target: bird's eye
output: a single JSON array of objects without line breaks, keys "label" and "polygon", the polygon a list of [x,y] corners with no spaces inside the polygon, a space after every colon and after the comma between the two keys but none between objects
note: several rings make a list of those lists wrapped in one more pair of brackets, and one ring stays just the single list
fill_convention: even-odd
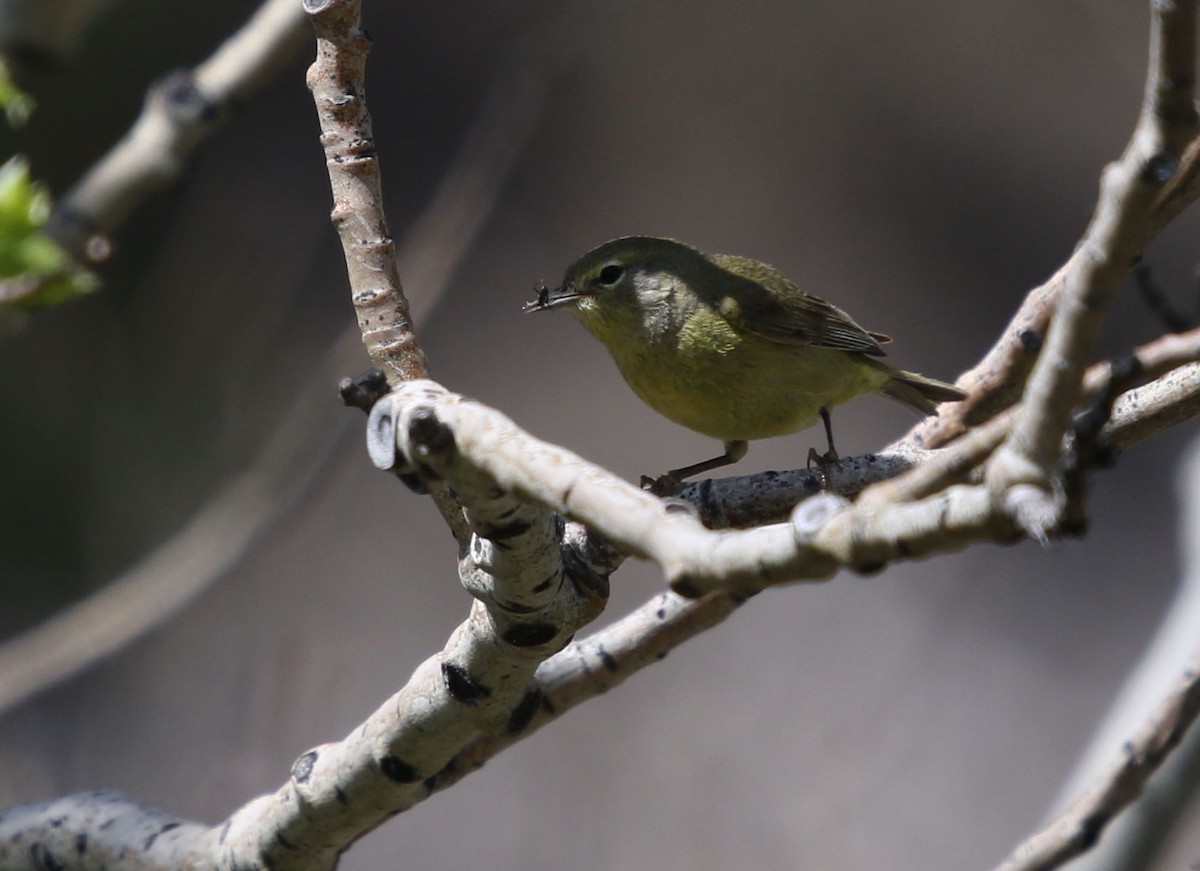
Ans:
[{"label": "bird's eye", "polygon": [[608,286],[615,285],[621,278],[624,273],[624,267],[619,264],[611,263],[604,266],[599,273],[599,280],[601,284]]}]

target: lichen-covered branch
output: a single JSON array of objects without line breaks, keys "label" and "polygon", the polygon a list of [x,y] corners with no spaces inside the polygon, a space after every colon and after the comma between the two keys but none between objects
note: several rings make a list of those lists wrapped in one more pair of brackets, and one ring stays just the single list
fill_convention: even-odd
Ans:
[{"label": "lichen-covered branch", "polygon": [[210,831],[208,827],[174,818],[160,811],[145,807],[115,791],[101,791],[70,796],[39,804],[22,806],[0,811],[0,867],[7,871],[59,869],[122,871],[166,871],[170,869],[208,869],[217,867],[199,847]]}]

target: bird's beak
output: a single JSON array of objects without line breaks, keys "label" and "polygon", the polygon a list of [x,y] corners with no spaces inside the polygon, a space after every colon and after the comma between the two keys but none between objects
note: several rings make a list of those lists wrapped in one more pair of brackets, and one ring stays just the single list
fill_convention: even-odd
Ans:
[{"label": "bird's beak", "polygon": [[524,304],[523,311],[528,312],[544,311],[563,306],[569,306],[574,304],[585,295],[580,293],[572,286],[566,285],[551,289],[542,284],[537,287],[538,294],[537,299]]}]

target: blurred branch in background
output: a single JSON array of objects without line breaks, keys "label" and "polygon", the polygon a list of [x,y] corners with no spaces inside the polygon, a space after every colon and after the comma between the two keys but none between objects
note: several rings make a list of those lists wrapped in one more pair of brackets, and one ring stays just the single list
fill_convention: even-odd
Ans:
[{"label": "blurred branch in background", "polygon": [[[1200,711],[1200,651],[1194,648],[1190,658],[1170,671],[1173,680],[1168,692],[1151,703],[1151,711],[1131,724],[1132,737],[1127,737],[1118,751],[1120,761],[1109,763],[1103,774],[1090,780],[1085,792],[1046,828],[1022,843],[996,871],[1044,871],[1058,867],[1095,847],[1110,823],[1141,797],[1143,804],[1156,798],[1182,799],[1189,790],[1179,790],[1178,776],[1195,766],[1194,752],[1197,736],[1189,733]],[[1181,802],[1168,802],[1164,807],[1142,814],[1142,818],[1130,824],[1125,842],[1116,845],[1108,858],[1132,864],[1108,864],[1101,860],[1094,867],[1115,871],[1122,868],[1141,869],[1148,867],[1142,860],[1151,857],[1160,844],[1151,841],[1166,832],[1181,809]],[[1194,746],[1182,763],[1184,770],[1176,770],[1165,791],[1142,796],[1148,780],[1172,755],[1182,740]]]},{"label": "blurred branch in background", "polygon": [[127,134],[57,201],[46,231],[80,262],[100,262],[109,255],[110,235],[145,198],[178,179],[195,149],[236,110],[245,104],[308,40],[308,27],[296,0],[267,0],[245,24],[198,67],[170,72],[150,88],[141,114]]},{"label": "blurred branch in background", "polygon": [[[297,2],[290,0],[266,0],[249,21],[199,67],[170,72],[148,90],[141,115],[126,135],[56,202],[49,216],[36,221],[34,242],[52,250],[58,261],[53,268],[29,269],[15,276],[0,271],[0,303],[19,309],[59,302],[94,287],[98,281],[86,268],[104,261],[111,254],[111,235],[147,197],[177,180],[185,170],[191,154],[239,107],[245,104],[304,45],[308,28]],[[99,4],[58,2],[0,4],[0,52],[20,56],[24,45],[59,54],[71,47]]]},{"label": "blurred branch in background", "polygon": [[[21,635],[0,644],[0,714],[109,656],[171,617],[223,575],[269,526],[291,510],[326,465],[333,448],[353,424],[349,414],[336,425],[327,424],[324,413],[335,400],[333,386],[343,373],[363,368],[361,336],[352,324],[322,356],[253,462],[206,501],[178,533],[95,593]],[[415,289],[414,316],[423,319],[433,309],[493,208],[540,118],[547,93],[561,65],[562,54],[529,51],[527,42],[519,43],[498,73],[431,201],[407,232],[397,258],[411,269],[409,282]]]},{"label": "blurred branch in background", "polygon": [[[1132,733],[1187,668],[1200,669],[1194,659],[1196,642],[1200,635],[1200,440],[1194,440],[1180,467],[1176,494],[1181,507],[1178,531],[1182,561],[1180,586],[1150,645],[1116,697],[1069,778],[1065,782],[1055,805],[1062,808],[1095,781],[1110,765]],[[1096,847],[1072,866],[1072,871],[1138,871],[1153,867],[1200,782],[1200,731],[1194,730],[1183,737],[1180,745],[1146,786],[1140,800],[1116,822]]]}]

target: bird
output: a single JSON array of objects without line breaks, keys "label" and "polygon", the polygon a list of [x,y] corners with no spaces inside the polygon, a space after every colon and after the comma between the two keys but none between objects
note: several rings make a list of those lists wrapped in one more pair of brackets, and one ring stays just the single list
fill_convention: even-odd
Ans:
[{"label": "bird", "polygon": [[746,455],[749,441],[791,434],[823,421],[829,449],[822,455],[810,448],[808,464],[836,461],[829,409],[858,396],[878,392],[924,415],[936,415],[937,403],[963,400],[967,394],[949,383],[894,367],[880,360],[890,336],[862,328],[846,311],[802,289],[774,267],[750,257],[708,254],[675,239],[646,236],[626,236],[607,241],[578,258],[566,271],[560,287],[538,286],[538,298],[524,305],[526,312],[570,309],[592,335],[606,347],[626,382],[643,402],[673,422],[723,442],[723,454],[670,471],[657,479],[643,479],[643,486],[667,490],[687,478],[734,463]]}]

